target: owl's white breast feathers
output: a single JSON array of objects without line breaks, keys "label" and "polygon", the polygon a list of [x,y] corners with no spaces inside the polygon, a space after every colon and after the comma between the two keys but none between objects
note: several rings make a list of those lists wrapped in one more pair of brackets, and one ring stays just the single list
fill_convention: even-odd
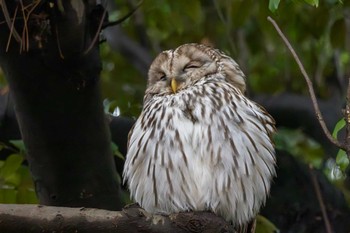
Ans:
[{"label": "owl's white breast feathers", "polygon": [[260,207],[265,201],[269,191],[271,180],[275,173],[275,154],[271,136],[274,131],[274,121],[262,108],[242,95],[240,91],[227,82],[214,80],[208,78],[199,81],[187,89],[174,95],[156,96],[146,103],[141,115],[138,119],[130,136],[128,152],[126,159],[123,176],[127,180],[132,197],[147,211],[169,213],[192,210],[211,210],[238,225],[246,222],[256,215]]}]

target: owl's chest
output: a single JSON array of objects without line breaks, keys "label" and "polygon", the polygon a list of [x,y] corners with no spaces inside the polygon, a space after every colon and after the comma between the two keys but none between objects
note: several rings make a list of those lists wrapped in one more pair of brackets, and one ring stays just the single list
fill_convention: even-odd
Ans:
[{"label": "owl's chest", "polygon": [[[162,106],[159,110],[160,117],[152,124],[150,126],[149,130],[155,130],[156,134],[160,135],[161,141],[172,147],[174,141],[178,141],[178,137],[182,139],[184,143],[183,147],[187,145],[191,146],[191,151],[196,154],[203,154],[203,144],[209,143],[208,138],[208,132],[212,126],[217,124],[217,117],[220,113],[219,109],[215,107],[212,101],[204,96],[190,96],[192,97],[178,95],[178,96],[175,95],[162,101]],[[174,146],[178,150],[179,147]]]},{"label": "owl's chest", "polygon": [[221,98],[220,93],[208,93],[208,91],[201,90],[194,92],[186,92],[182,94],[172,96],[164,103],[167,107],[173,114],[173,120],[190,121],[194,125],[206,125],[211,124],[215,117],[215,116],[219,115],[223,108],[229,106],[229,101]]}]

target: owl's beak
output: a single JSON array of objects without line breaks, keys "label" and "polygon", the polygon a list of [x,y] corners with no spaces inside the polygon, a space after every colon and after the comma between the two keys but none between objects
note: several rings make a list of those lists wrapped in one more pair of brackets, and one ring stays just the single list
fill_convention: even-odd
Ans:
[{"label": "owl's beak", "polygon": [[176,92],[178,88],[178,84],[175,78],[172,78],[171,81],[171,88],[174,94],[175,92],[176,94]]}]

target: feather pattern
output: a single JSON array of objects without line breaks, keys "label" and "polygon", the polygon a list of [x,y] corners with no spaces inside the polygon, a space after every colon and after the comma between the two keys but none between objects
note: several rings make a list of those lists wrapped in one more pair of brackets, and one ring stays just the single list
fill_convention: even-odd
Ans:
[{"label": "feather pattern", "polygon": [[227,77],[222,71],[214,74],[208,74],[203,78],[191,80],[186,87],[175,93],[158,92],[147,97],[141,114],[130,133],[127,155],[123,173],[124,181],[128,183],[131,195],[146,211],[153,213],[170,213],[194,210],[210,210],[237,225],[245,224],[254,218],[268,195],[272,179],[275,174],[275,154],[273,142],[271,137],[275,130],[275,123],[273,119],[262,107],[245,97],[239,87],[232,82],[227,82]]}]

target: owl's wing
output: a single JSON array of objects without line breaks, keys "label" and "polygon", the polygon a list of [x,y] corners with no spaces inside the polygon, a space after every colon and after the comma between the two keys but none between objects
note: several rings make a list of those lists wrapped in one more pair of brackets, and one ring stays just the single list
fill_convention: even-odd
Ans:
[{"label": "owl's wing", "polygon": [[219,197],[220,204],[210,206],[223,216],[228,216],[228,219],[236,219],[239,224],[255,215],[266,198],[269,192],[271,179],[275,174],[275,154],[273,142],[271,137],[275,130],[273,118],[260,106],[247,98],[236,88],[228,84],[221,84],[215,83],[208,85],[207,92],[210,100],[205,104],[216,111],[207,123],[209,131],[208,136],[208,142],[211,146],[208,152],[202,151],[203,154],[206,153],[211,157],[213,175],[214,179],[214,196]]}]

